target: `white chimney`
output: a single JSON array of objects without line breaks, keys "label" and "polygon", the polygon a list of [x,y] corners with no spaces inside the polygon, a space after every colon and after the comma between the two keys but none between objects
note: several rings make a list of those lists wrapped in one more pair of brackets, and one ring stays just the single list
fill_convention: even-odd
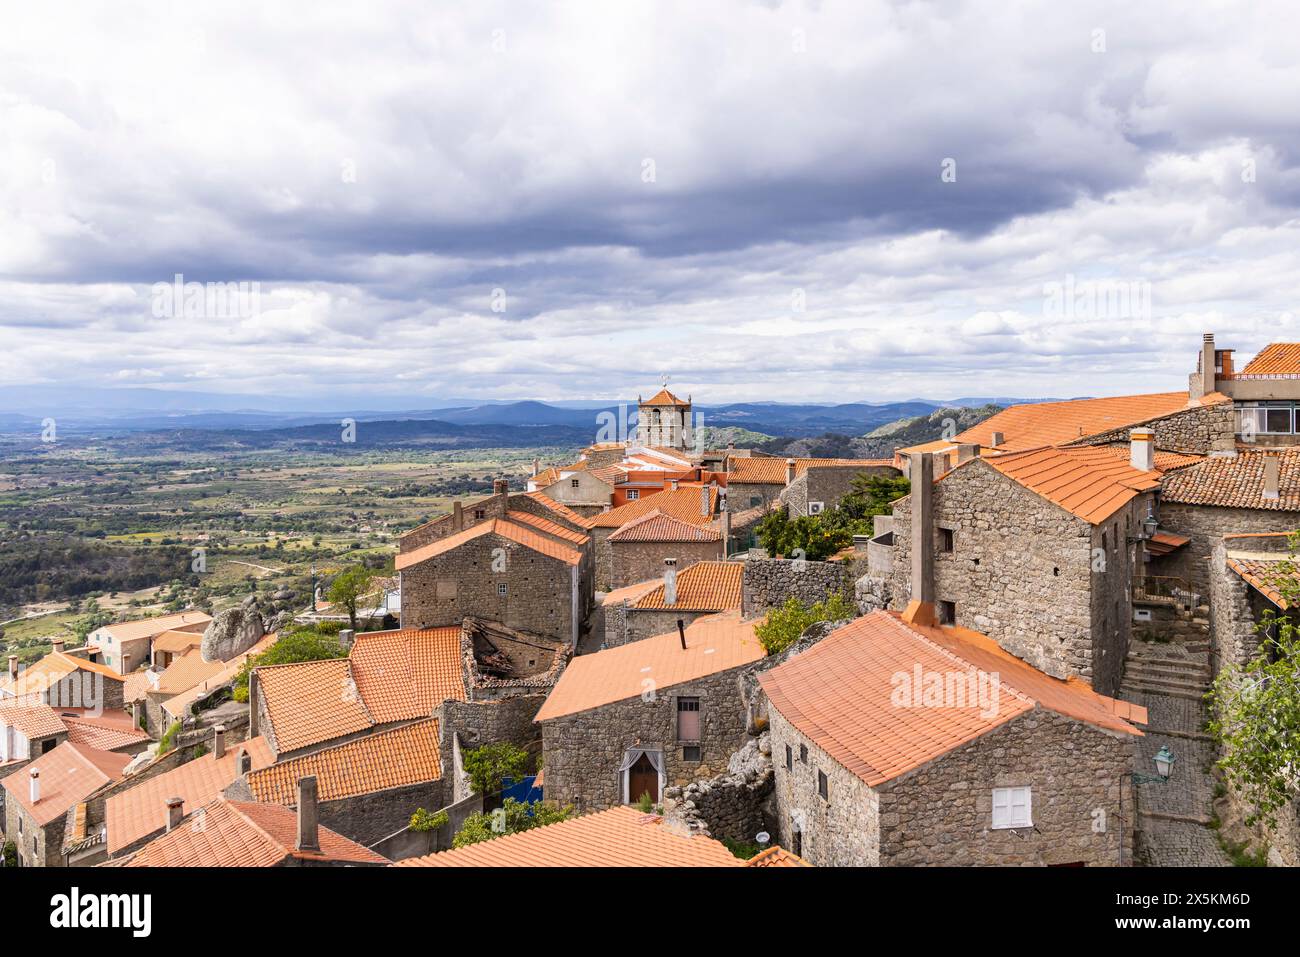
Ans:
[{"label": "white chimney", "polygon": [[1263,498],[1267,500],[1278,500],[1279,493],[1280,458],[1275,454],[1267,454],[1264,458],[1264,475]]},{"label": "white chimney", "polygon": [[1130,431],[1130,463],[1133,468],[1145,471],[1154,471],[1155,438],[1153,429],[1147,428],[1137,428]]},{"label": "white chimney", "polygon": [[30,794],[30,802],[34,805],[39,802],[40,797],[39,774],[39,769],[32,767],[29,772],[30,786],[29,796]]},{"label": "white chimney", "polygon": [[790,484],[795,480],[796,463],[793,458],[786,459],[786,485]]}]

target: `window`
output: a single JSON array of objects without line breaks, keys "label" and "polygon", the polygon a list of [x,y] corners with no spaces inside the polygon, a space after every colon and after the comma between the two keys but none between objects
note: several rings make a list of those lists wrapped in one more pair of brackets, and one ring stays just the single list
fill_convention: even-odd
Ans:
[{"label": "window", "polygon": [[475,520],[482,520],[486,518],[486,509],[475,509],[473,514]]},{"label": "window", "polygon": [[578,489],[580,486],[580,480],[575,478],[570,480],[570,487],[573,489]]},{"label": "window", "polygon": [[626,492],[628,501],[633,501],[639,499],[639,489],[630,489]]},{"label": "window", "polygon": [[793,767],[793,748],[789,745],[785,745],[785,764],[788,771],[792,771]]},{"label": "window", "polygon": [[939,528],[939,552],[944,553],[950,553],[954,551],[954,530],[946,528]]},{"label": "window", "polygon": [[802,836],[802,832],[796,823],[792,823],[792,852],[797,856],[802,856],[803,851]]},{"label": "window", "polygon": [[1237,409],[1238,424],[1237,431],[1241,434],[1263,433],[1268,434],[1293,434],[1295,430],[1295,402],[1262,402],[1245,404]]},{"label": "window", "polygon": [[808,751],[806,745],[801,744],[799,750],[799,759],[802,764],[807,764],[808,760]]},{"label": "window", "polygon": [[828,801],[828,779],[826,774],[819,770],[817,775],[818,793],[821,798]]},{"label": "window", "polygon": [[751,507],[759,506],[763,504],[763,500],[761,496],[751,496],[749,503]]},{"label": "window", "polygon": [[508,596],[508,587],[507,583],[498,583],[497,588],[497,592],[498,596],[503,597]]},{"label": "window", "polygon": [[685,745],[682,750],[682,759],[686,762],[700,762],[702,759],[702,748],[698,745]]},{"label": "window", "polygon": [[700,738],[700,699],[696,697],[678,697],[677,702],[677,740],[681,741],[698,742]]},{"label": "window", "polygon": [[956,624],[956,605],[954,601],[938,601],[938,611],[939,623],[943,625],[952,625]]},{"label": "window", "polygon": [[1013,787],[1011,788],[994,788],[992,794],[992,829],[1006,829],[1028,827],[1032,826],[1031,809],[1031,787]]}]

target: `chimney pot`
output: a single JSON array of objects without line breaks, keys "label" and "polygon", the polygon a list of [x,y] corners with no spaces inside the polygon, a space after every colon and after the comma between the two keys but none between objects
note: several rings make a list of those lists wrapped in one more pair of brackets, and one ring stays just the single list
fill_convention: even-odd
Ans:
[{"label": "chimney pot", "polygon": [[1264,458],[1264,475],[1263,498],[1267,500],[1277,500],[1279,496],[1280,474],[1280,458],[1275,454],[1267,454]]},{"label": "chimney pot", "polygon": [[353,646],[355,638],[355,633],[353,629],[341,629],[339,632],[339,642],[341,647],[345,649],[349,649]]},{"label": "chimney pot", "polygon": [[37,804],[40,798],[39,773],[39,769],[35,768],[31,768],[29,772],[29,778],[30,782],[29,789],[30,803]]},{"label": "chimney pot", "polygon": [[706,485],[701,485],[700,505],[701,515],[709,515],[711,511],[710,506],[711,498],[710,487]]},{"label": "chimney pot", "polygon": [[181,797],[171,797],[166,799],[165,803],[166,811],[166,830],[169,832],[178,827],[184,817],[183,800]]},{"label": "chimney pot", "polygon": [[508,494],[508,480],[502,479],[496,479],[493,483],[493,490],[495,495],[504,496]]},{"label": "chimney pot", "polygon": [[52,640],[52,651],[55,653],[63,653],[65,645],[65,640],[61,638],[57,638]]},{"label": "chimney pot", "polygon": [[19,660],[17,655],[10,654],[8,658],[9,674],[12,679],[16,679],[19,671]]},{"label": "chimney pot", "polygon": [[247,749],[243,749],[238,756],[238,773],[241,775],[247,775],[251,770],[251,756]]},{"label": "chimney pot", "polygon": [[687,650],[687,644],[684,632],[684,620],[679,618],[676,622],[679,634],[679,638],[682,650]]},{"label": "chimney pot", "polygon": [[1130,436],[1130,463],[1133,468],[1145,471],[1154,471],[1154,431],[1148,428],[1131,429]]},{"label": "chimney pot", "polygon": [[297,822],[297,840],[294,848],[299,851],[320,851],[318,830],[317,779],[315,775],[301,777],[298,781]]},{"label": "chimney pot", "polygon": [[214,729],[214,754],[216,759],[220,759],[224,757],[226,752],[225,741],[226,729],[224,725],[217,725]]},{"label": "chimney pot", "polygon": [[1005,436],[1003,432],[995,431],[990,434],[990,446],[995,448],[1004,444],[1005,440]]}]

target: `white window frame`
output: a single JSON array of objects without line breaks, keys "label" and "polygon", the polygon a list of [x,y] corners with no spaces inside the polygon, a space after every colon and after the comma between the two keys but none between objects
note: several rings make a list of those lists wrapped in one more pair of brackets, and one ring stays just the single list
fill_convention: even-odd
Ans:
[{"label": "white window frame", "polygon": [[500,581],[497,585],[497,597],[508,597],[508,584]]},{"label": "white window frame", "polygon": [[992,788],[992,829],[1015,829],[1032,827],[1032,786]]},{"label": "white window frame", "polygon": [[639,489],[628,489],[626,495],[628,501],[634,501],[639,500]]}]

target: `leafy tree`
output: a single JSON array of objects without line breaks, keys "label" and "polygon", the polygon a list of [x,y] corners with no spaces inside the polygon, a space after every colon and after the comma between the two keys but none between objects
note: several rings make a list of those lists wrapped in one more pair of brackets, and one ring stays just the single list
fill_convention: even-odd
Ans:
[{"label": "leafy tree", "polygon": [[411,817],[409,826],[413,830],[420,832],[436,831],[449,824],[449,813],[445,810],[430,812],[423,808],[418,808]]},{"label": "leafy tree", "polygon": [[888,513],[894,500],[908,493],[910,485],[907,479],[876,476],[860,473],[853,480],[850,492],[834,507],[814,516],[800,516],[790,520],[783,509],[774,510],[760,522],[757,531],[758,540],[770,554],[788,557],[797,556],[810,561],[821,561],[850,545],[855,534],[871,534],[873,516]]},{"label": "leafy tree", "polygon": [[257,666],[304,662],[346,657],[347,652],[333,635],[325,634],[312,628],[301,628],[281,635],[265,652],[246,661],[232,686],[232,699],[245,703],[248,699],[248,681],[252,669]]},{"label": "leafy tree", "polygon": [[347,610],[351,627],[354,631],[357,626],[357,612],[360,599],[369,592],[373,573],[363,565],[355,565],[342,572],[333,579],[326,596],[328,601]]},{"label": "leafy tree", "polygon": [[501,782],[504,777],[519,778],[526,773],[528,766],[528,755],[525,750],[509,742],[495,742],[467,752],[464,757],[464,768],[470,779],[474,792],[484,796],[494,795],[501,790]]},{"label": "leafy tree", "polygon": [[468,817],[454,836],[452,844],[453,848],[460,848],[508,834],[518,833],[565,820],[572,816],[574,809],[572,805],[560,806],[552,802],[540,802],[526,803],[507,798],[500,809],[494,812],[473,814]]},{"label": "leafy tree", "polygon": [[[1221,671],[1207,696],[1212,716],[1207,728],[1220,744],[1222,756],[1217,763],[1227,780],[1254,806],[1245,823],[1275,825],[1278,813],[1300,797],[1300,627],[1290,615],[1279,615],[1269,610],[1256,627],[1262,637],[1256,657],[1245,665],[1230,665]],[[1300,602],[1300,588],[1294,581],[1295,565],[1290,561],[1280,563],[1271,583],[1292,609]],[[1291,545],[1293,559],[1300,532],[1292,534]]]},{"label": "leafy tree", "polygon": [[790,646],[814,623],[826,621],[837,621],[857,616],[857,608],[846,596],[836,593],[825,599],[809,606],[792,596],[780,607],[770,612],[764,621],[755,627],[755,634],[769,655],[778,654]]}]

